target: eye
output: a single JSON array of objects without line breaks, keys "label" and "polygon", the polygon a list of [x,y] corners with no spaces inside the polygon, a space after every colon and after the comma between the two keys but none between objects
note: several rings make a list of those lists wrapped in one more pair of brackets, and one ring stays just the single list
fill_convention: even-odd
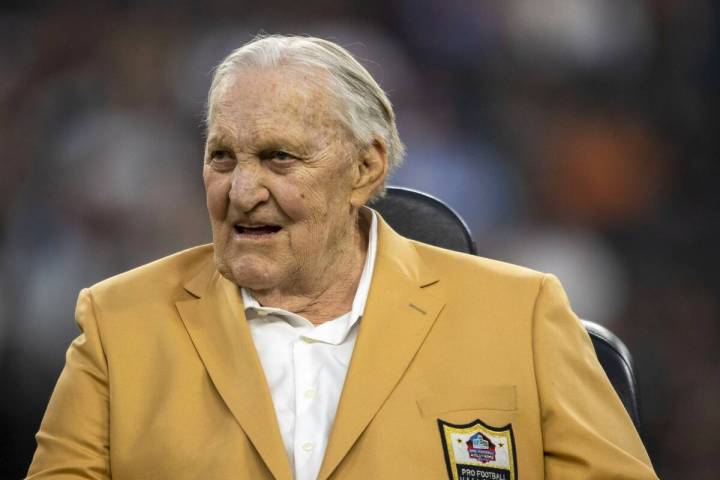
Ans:
[{"label": "eye", "polygon": [[263,160],[275,160],[282,163],[298,159],[295,156],[287,152],[280,150],[268,150],[266,151],[262,151],[259,156]]},{"label": "eye", "polygon": [[225,150],[213,150],[210,154],[210,159],[213,160],[222,160],[226,159],[230,157],[229,152]]},{"label": "eye", "polygon": [[222,171],[233,170],[235,162],[233,154],[230,151],[222,149],[210,150],[208,162],[215,170]]}]

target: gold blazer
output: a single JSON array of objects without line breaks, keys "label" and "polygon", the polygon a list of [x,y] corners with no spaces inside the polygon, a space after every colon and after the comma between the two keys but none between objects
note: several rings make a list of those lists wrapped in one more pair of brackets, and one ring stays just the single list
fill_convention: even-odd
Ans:
[{"label": "gold blazer", "polygon": [[[400,479],[657,479],[637,432],[597,360],[588,336],[570,308],[561,286],[554,277],[504,263],[443,250],[406,239],[379,220],[377,261],[368,300],[319,479]],[[292,475],[281,438],[269,390],[248,328],[238,287],[218,274],[212,260],[212,246],[202,246],[178,253],[99,283],[80,292],[75,319],[82,333],[68,349],[66,362],[36,438],[38,446],[27,476],[31,479],[292,479]]]}]

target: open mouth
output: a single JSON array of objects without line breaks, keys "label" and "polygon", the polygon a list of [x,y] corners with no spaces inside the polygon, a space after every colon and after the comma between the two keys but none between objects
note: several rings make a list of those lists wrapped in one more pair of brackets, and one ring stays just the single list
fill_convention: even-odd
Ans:
[{"label": "open mouth", "polygon": [[245,226],[238,224],[233,226],[235,230],[238,234],[245,235],[259,236],[270,235],[279,232],[283,227],[272,225],[267,225]]}]

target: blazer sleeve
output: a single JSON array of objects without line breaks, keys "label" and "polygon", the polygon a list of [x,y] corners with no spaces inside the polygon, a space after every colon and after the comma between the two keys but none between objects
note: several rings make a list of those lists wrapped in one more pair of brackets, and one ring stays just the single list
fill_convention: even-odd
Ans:
[{"label": "blazer sleeve", "polygon": [[86,288],[79,295],[76,310],[76,321],[81,333],[72,343],[66,354],[66,363],[53,393],[36,437],[37,448],[28,472],[28,480],[50,479],[54,480],[109,479],[109,409],[107,364],[100,338],[91,292]]},{"label": "blazer sleeve", "polygon": [[533,323],[533,351],[540,402],[546,478],[551,480],[581,478],[587,480],[629,479],[657,479],[643,444],[629,416],[599,363],[587,332],[572,311],[559,281],[551,275],[545,275],[536,301]]}]

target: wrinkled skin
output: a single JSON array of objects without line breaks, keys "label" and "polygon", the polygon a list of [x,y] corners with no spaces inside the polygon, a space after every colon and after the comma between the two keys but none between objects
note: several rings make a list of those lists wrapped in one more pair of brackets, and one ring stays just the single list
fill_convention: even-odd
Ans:
[{"label": "wrinkled skin", "polygon": [[367,247],[367,221],[359,210],[382,184],[387,171],[386,147],[380,138],[367,147],[359,147],[337,120],[335,99],[328,93],[324,72],[316,71],[303,75],[285,66],[273,69],[253,69],[240,72],[223,81],[211,107],[203,172],[218,270],[227,278],[251,291],[261,304],[285,309],[301,314],[316,324],[336,317],[349,310],[362,269]]}]

